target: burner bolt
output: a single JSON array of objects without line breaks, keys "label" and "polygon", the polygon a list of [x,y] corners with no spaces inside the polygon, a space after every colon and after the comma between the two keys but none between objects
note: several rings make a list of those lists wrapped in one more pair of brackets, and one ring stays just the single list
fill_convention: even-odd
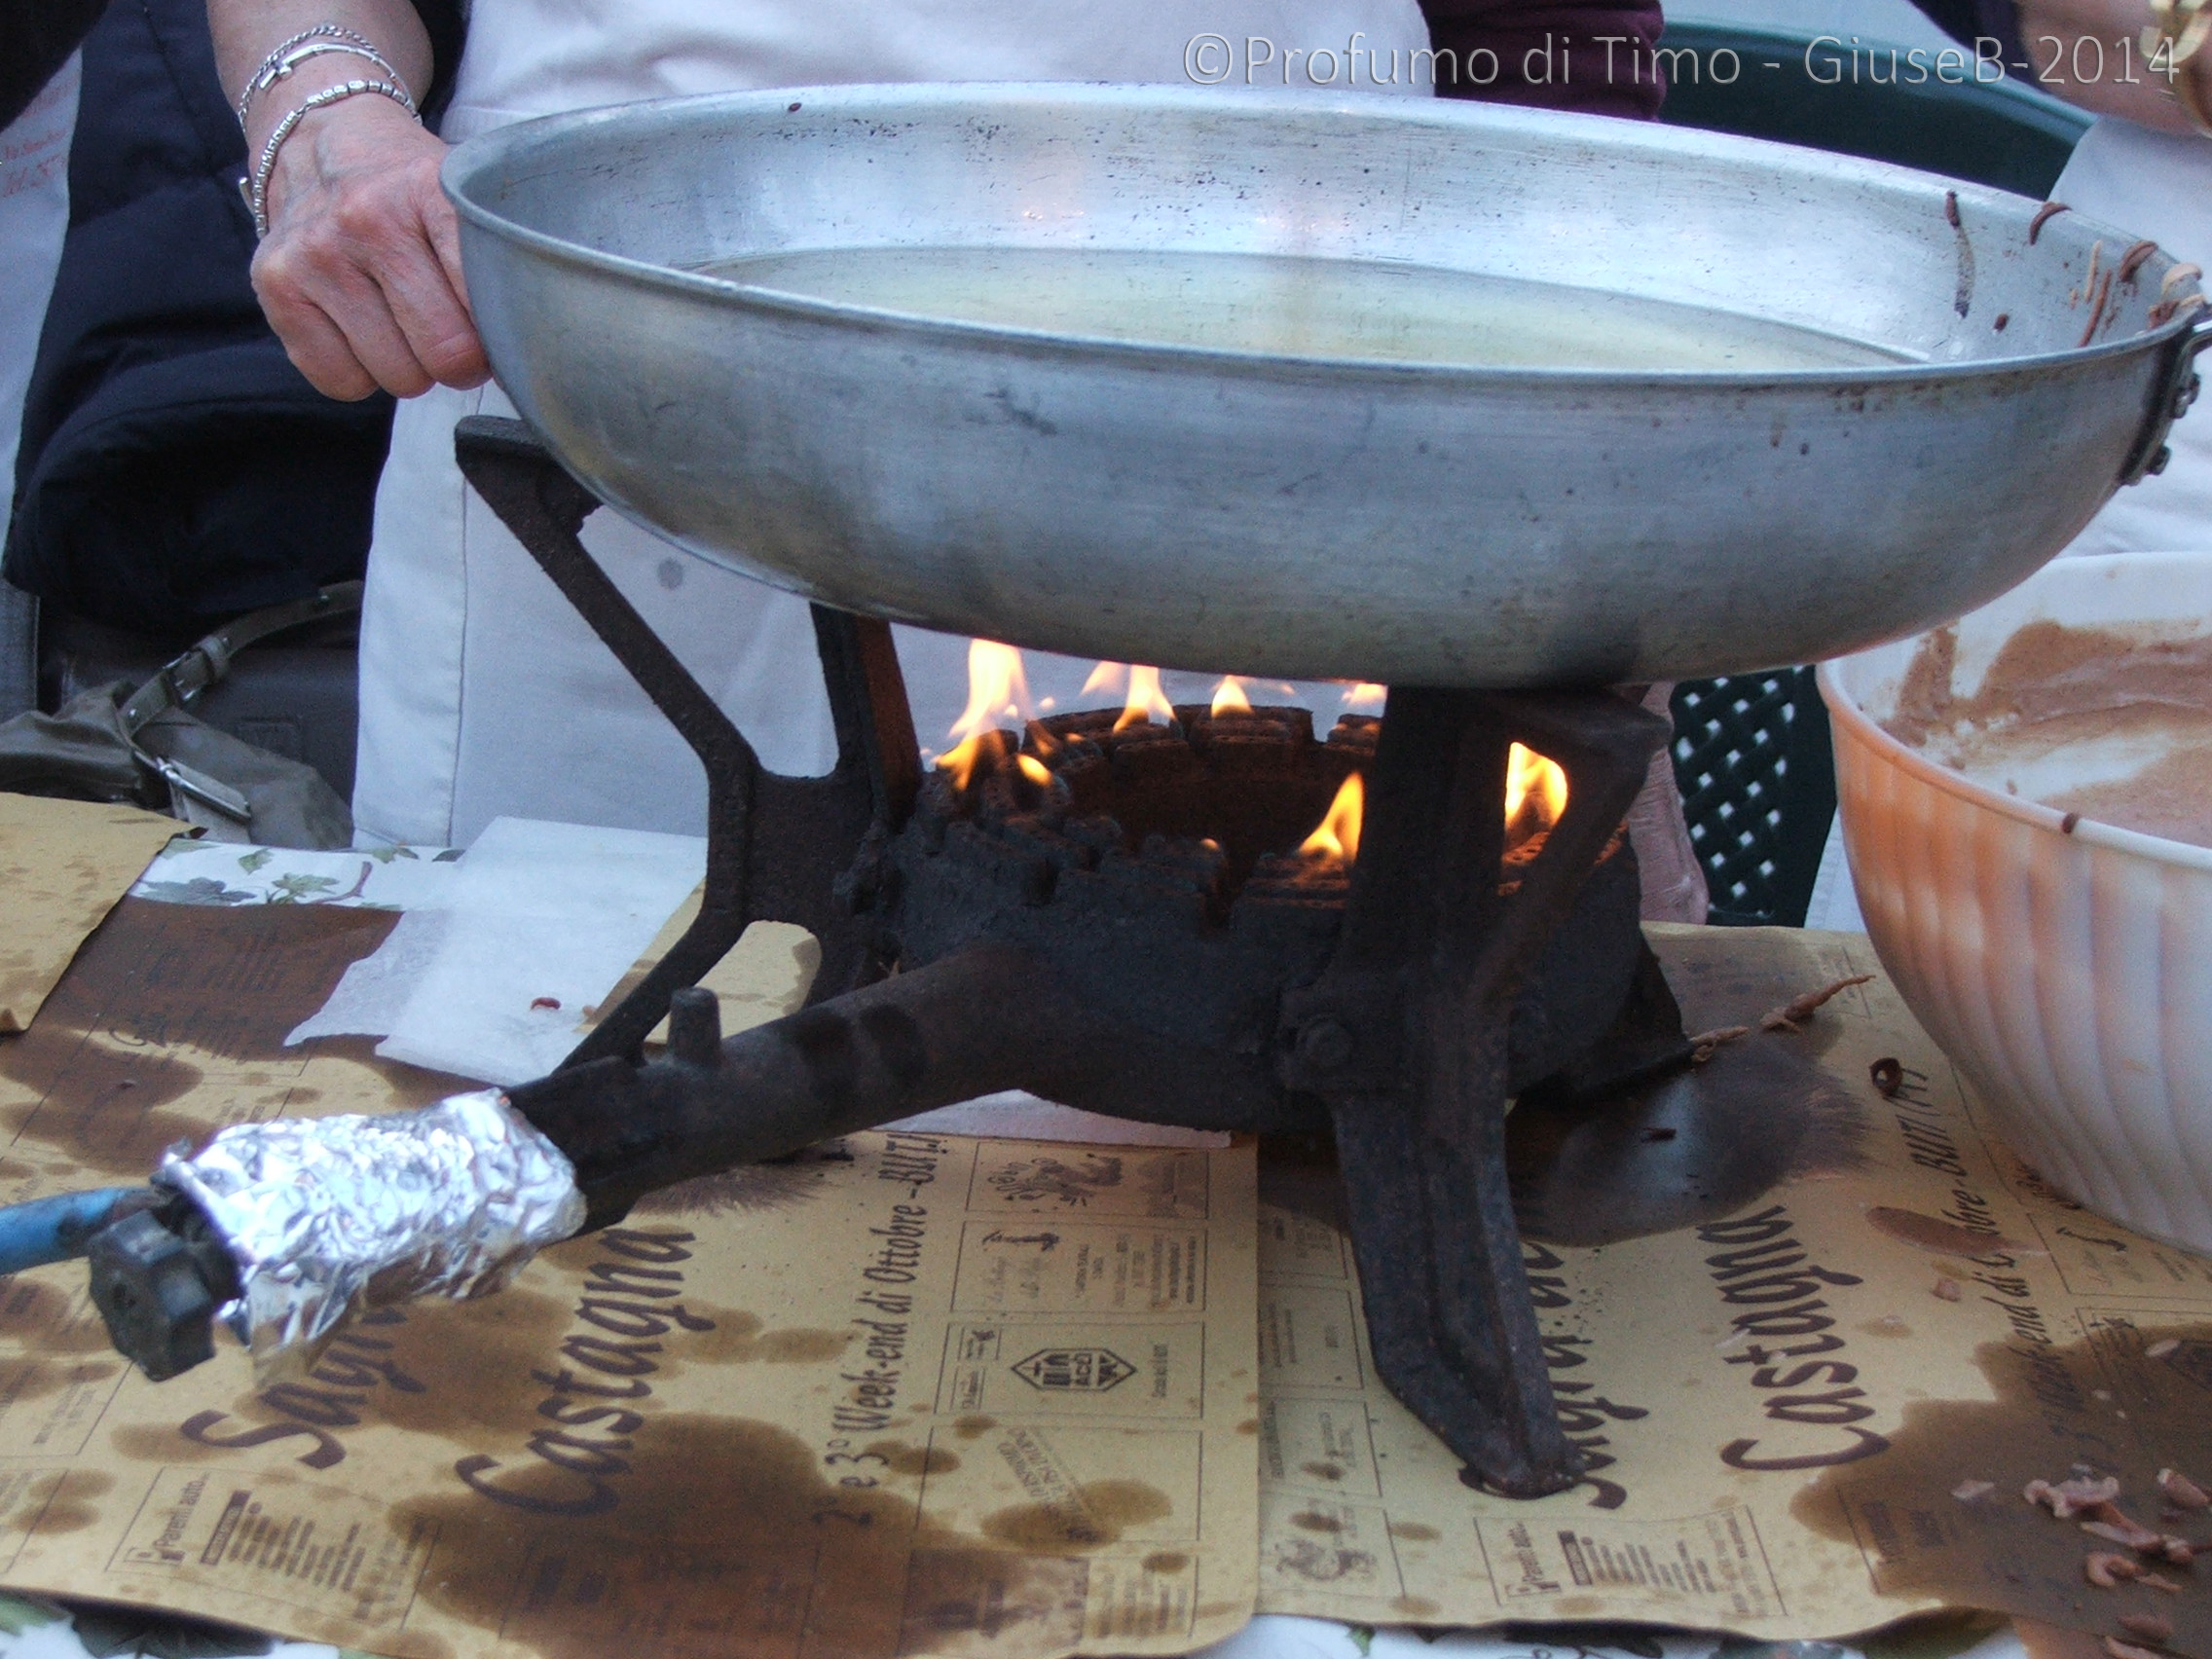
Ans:
[{"label": "burner bolt", "polygon": [[709,1069],[717,1067],[721,1059],[719,998],[712,989],[694,986],[678,989],[672,996],[669,1016],[669,1050],[681,1062]]},{"label": "burner bolt", "polygon": [[1348,1064],[1356,1051],[1357,1044],[1351,1031],[1335,1017],[1323,1016],[1309,1021],[1299,1031],[1296,1046],[1297,1056],[1305,1064],[1320,1071],[1335,1071]]}]

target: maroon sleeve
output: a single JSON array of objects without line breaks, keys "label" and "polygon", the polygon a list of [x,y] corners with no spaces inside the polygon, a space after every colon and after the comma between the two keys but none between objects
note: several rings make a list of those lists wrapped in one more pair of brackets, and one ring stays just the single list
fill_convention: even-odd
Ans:
[{"label": "maroon sleeve", "polygon": [[1627,0],[1610,6],[1561,0],[1419,0],[1439,57],[1435,91],[1445,95],[1646,119],[1656,114],[1664,95],[1664,81],[1652,53],[1663,27],[1660,0]]}]

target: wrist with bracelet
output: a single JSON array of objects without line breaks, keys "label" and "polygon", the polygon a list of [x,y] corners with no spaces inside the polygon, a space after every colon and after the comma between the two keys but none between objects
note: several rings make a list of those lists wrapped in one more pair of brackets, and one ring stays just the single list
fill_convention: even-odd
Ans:
[{"label": "wrist with bracelet", "polygon": [[2141,46],[2150,63],[2165,75],[2167,89],[2200,135],[2212,136],[2212,119],[2189,69],[2212,39],[2212,0],[2151,0],[2152,22],[2144,30]]},{"label": "wrist with bracelet", "polygon": [[276,123],[263,146],[252,173],[239,178],[239,188],[252,217],[257,240],[265,240],[269,233],[268,191],[280,148],[308,115],[347,99],[363,94],[383,96],[399,104],[419,125],[422,118],[412,95],[394,73],[391,79],[351,79],[318,91],[304,99]]},{"label": "wrist with bracelet", "polygon": [[360,57],[374,64],[387,80],[400,84],[404,79],[394,64],[366,38],[339,26],[326,24],[291,37],[272,52],[248,80],[233,111],[242,130],[246,128],[251,104],[257,96],[292,75],[303,64],[316,56],[337,54]]}]

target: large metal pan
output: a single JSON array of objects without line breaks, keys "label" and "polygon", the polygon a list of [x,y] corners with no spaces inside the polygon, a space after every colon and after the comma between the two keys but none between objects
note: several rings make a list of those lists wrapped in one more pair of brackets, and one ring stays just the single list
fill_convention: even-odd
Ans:
[{"label": "large metal pan", "polygon": [[[1821,658],[1916,630],[1978,605],[2038,568],[2157,453],[2194,353],[2192,281],[2156,251],[2118,272],[2131,238],[2019,198],[1862,161],[1644,124],[1443,101],[1060,85],[843,87],[636,104],[527,122],[467,142],[447,163],[473,304],[498,380],[571,470],[624,513],[690,550],[834,606],[1060,651],[1191,668],[1456,686],[1540,686],[1690,677]],[[686,272],[702,263],[777,250],[896,244],[1227,250],[1390,261],[1564,283],[1746,313],[1888,349],[1892,365],[1757,375],[1508,370],[1318,359],[1069,337],[812,302]]]}]

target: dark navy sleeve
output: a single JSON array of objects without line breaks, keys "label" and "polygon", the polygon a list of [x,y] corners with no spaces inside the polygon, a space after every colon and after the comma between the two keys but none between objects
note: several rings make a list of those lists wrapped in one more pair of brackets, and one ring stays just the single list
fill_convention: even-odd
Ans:
[{"label": "dark navy sleeve", "polygon": [[1664,28],[1659,0],[1635,0],[1609,5],[1565,0],[1420,0],[1438,56],[1436,91],[1438,94],[1630,117],[1654,117],[1664,97],[1665,84],[1651,52]]},{"label": "dark navy sleeve", "polygon": [[433,60],[432,86],[420,102],[425,123],[434,129],[450,98],[465,37],[466,21],[464,0],[410,0],[429,38]]},{"label": "dark navy sleeve", "polygon": [[40,93],[99,18],[106,0],[0,0],[0,129],[11,126]]},{"label": "dark navy sleeve", "polygon": [[2037,83],[2023,38],[2015,0],[1913,0],[1919,9],[1950,36],[1972,48],[1980,39],[1995,39],[2003,44],[2002,59],[2010,73],[2025,78],[2030,86]]}]

